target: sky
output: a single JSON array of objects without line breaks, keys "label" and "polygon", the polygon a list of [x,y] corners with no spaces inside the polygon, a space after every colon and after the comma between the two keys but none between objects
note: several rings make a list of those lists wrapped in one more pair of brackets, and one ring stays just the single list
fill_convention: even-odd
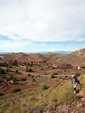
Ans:
[{"label": "sky", "polygon": [[74,51],[83,48],[85,48],[85,0],[0,0],[0,52],[29,52],[52,51]]}]

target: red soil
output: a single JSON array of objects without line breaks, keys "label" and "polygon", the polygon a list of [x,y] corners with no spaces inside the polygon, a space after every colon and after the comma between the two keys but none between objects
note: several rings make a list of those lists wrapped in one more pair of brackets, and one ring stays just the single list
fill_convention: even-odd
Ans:
[{"label": "red soil", "polygon": [[66,83],[70,82],[70,80],[59,80],[59,82],[55,81],[51,82],[48,83],[48,87],[52,87],[65,84]]},{"label": "red soil", "polygon": [[5,94],[11,93],[13,90],[18,89],[25,90],[23,89],[33,88],[37,88],[39,86],[37,85],[30,85],[26,86],[20,85],[10,85],[9,83],[9,85],[5,87],[5,88],[0,90],[0,93]]}]

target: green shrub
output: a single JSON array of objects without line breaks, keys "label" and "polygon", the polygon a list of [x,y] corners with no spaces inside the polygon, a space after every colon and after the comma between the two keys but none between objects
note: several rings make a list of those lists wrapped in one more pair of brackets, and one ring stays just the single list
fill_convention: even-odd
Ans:
[{"label": "green shrub", "polygon": [[14,82],[11,84],[20,84],[18,82]]},{"label": "green shrub", "polygon": [[31,76],[29,73],[28,76]]},{"label": "green shrub", "polygon": [[0,74],[5,74],[5,70],[1,68],[0,69]]},{"label": "green shrub", "polygon": [[76,73],[75,76],[79,77],[81,74],[80,73]]},{"label": "green shrub", "polygon": [[34,78],[34,75],[32,75],[32,78]]},{"label": "green shrub", "polygon": [[34,71],[30,68],[31,69],[26,69],[26,72],[32,72]]},{"label": "green shrub", "polygon": [[10,81],[9,77],[8,79],[7,77],[6,81]]},{"label": "green shrub", "polygon": [[0,93],[0,96],[3,96],[5,94]]},{"label": "green shrub", "polygon": [[9,66],[9,68],[12,68],[12,66]]},{"label": "green shrub", "polygon": [[40,75],[37,75],[37,77],[40,77]]},{"label": "green shrub", "polygon": [[63,77],[62,80],[66,80],[67,78],[68,77]]},{"label": "green shrub", "polygon": [[51,78],[55,78],[55,76],[53,75],[51,75]]},{"label": "green shrub", "polygon": [[52,69],[55,69],[53,66]]},{"label": "green shrub", "polygon": [[66,70],[63,71],[66,72]]},{"label": "green shrub", "polygon": [[13,79],[13,75],[10,75],[9,80],[12,80]]},{"label": "green shrub", "polygon": [[13,82],[16,82],[17,80],[17,78],[13,78]]},{"label": "green shrub", "polygon": [[82,66],[82,69],[85,69],[85,66]]},{"label": "green shrub", "polygon": [[53,75],[58,75],[58,73],[53,73]]},{"label": "green shrub", "polygon": [[17,89],[13,90],[13,94],[14,93],[21,91],[21,89]]},{"label": "green shrub", "polygon": [[16,70],[15,73],[18,73],[18,70]]},{"label": "green shrub", "polygon": [[4,76],[1,77],[4,79],[6,79],[6,77]]},{"label": "green shrub", "polygon": [[7,82],[4,86],[4,87],[8,86]]},{"label": "green shrub", "polygon": [[21,81],[26,81],[26,79],[25,78],[21,78]]},{"label": "green shrub", "polygon": [[45,84],[43,87],[43,90],[47,90],[48,88]]},{"label": "green shrub", "polygon": [[6,72],[9,72],[9,69],[6,69]]}]

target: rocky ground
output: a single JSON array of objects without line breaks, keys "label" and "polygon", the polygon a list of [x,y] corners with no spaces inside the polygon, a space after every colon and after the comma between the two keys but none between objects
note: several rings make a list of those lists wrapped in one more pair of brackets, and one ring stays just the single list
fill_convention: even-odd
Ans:
[{"label": "rocky ground", "polygon": [[[80,99],[79,101],[75,101],[70,104],[66,104],[60,105],[57,107],[56,106],[56,110],[55,113],[85,113],[85,98]],[[49,113],[50,113],[50,112],[49,111]]]},{"label": "rocky ground", "polygon": [[81,98],[81,99],[73,102],[69,104],[67,103],[62,104],[58,106],[55,106],[55,108],[52,108],[46,111],[41,111],[37,109],[36,109],[33,111],[29,113],[85,113],[85,98]]}]

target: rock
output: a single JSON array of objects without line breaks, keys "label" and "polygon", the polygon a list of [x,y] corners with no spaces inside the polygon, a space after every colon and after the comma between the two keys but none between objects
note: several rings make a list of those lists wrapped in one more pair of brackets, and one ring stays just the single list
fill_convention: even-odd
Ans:
[{"label": "rock", "polygon": [[85,98],[81,98],[82,101],[85,101]]},{"label": "rock", "polygon": [[78,103],[76,107],[79,107],[77,108],[82,107],[82,103],[79,103],[79,105]]}]

